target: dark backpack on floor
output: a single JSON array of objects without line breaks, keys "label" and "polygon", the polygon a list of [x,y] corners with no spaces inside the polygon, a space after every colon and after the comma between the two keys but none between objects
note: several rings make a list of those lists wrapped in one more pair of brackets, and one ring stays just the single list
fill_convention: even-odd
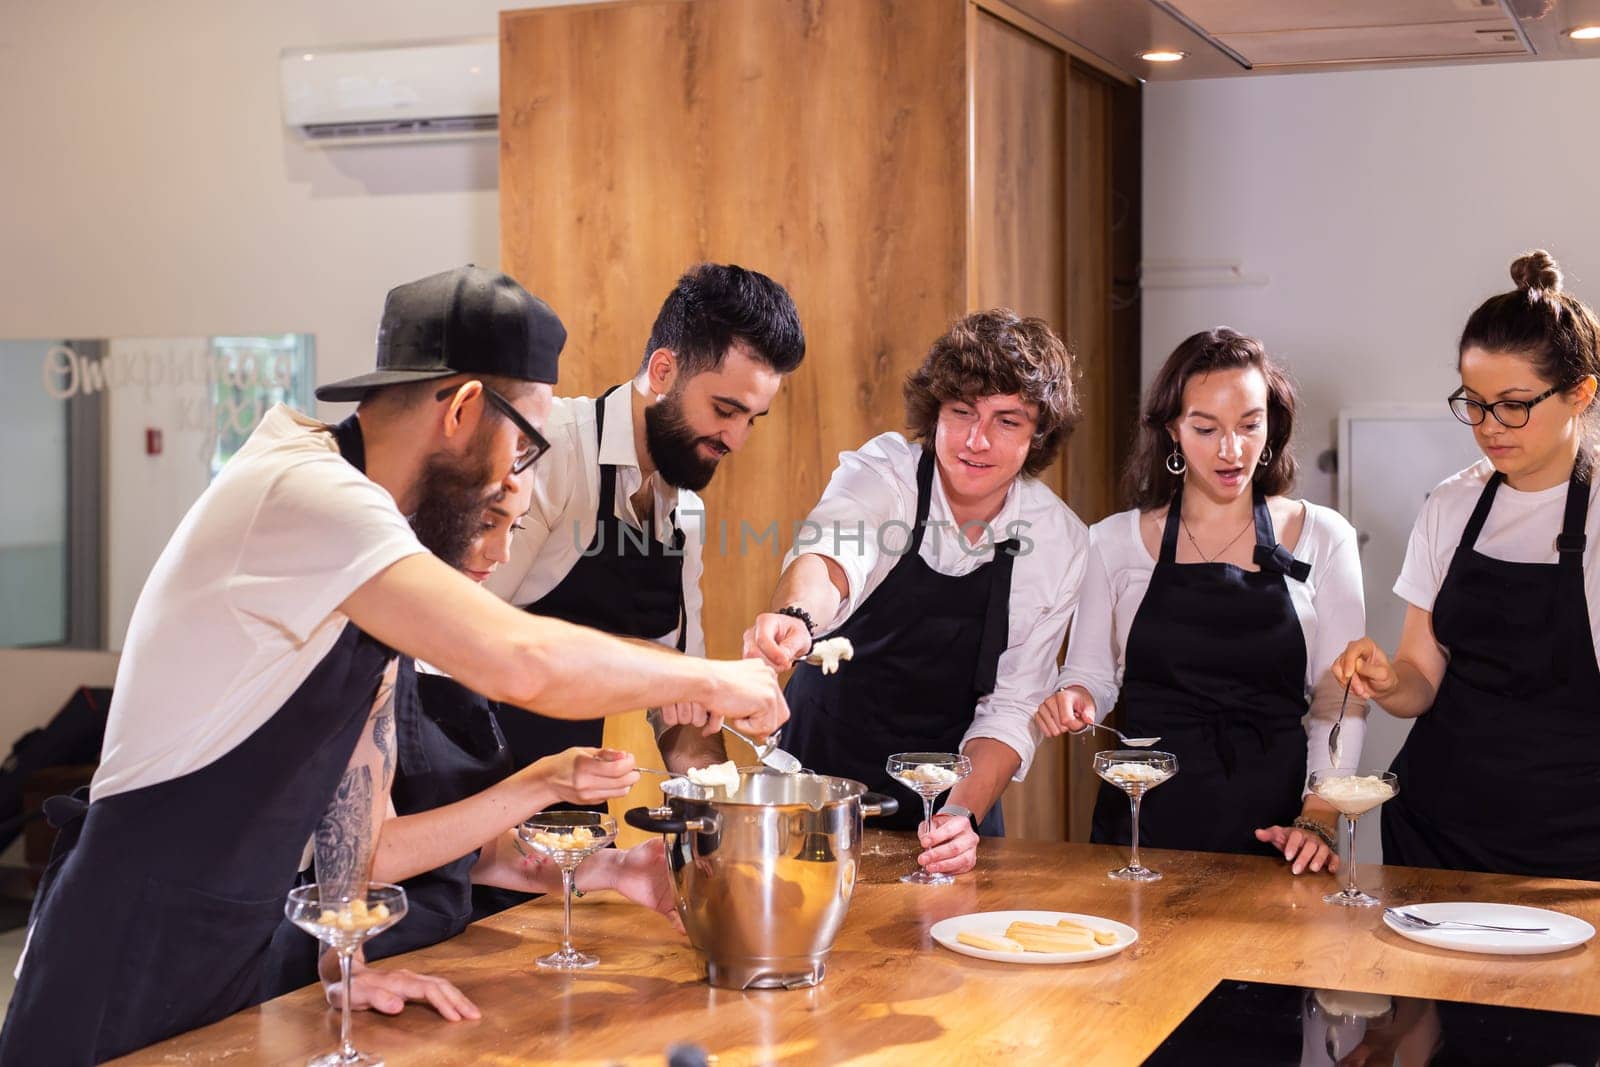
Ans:
[{"label": "dark backpack on floor", "polygon": [[111,688],[79,687],[59,712],[43,727],[29,731],[16,741],[9,755],[0,766],[0,850],[8,847],[22,831],[27,821],[42,814],[37,810],[25,811],[24,792],[27,782],[38,772],[48,767],[96,764],[99,760],[111,695]]}]

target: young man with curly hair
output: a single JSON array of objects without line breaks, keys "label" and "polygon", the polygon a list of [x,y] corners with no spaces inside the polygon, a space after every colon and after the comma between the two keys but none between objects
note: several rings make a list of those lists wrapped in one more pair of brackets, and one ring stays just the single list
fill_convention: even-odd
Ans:
[{"label": "young man with curly hair", "polygon": [[[744,652],[787,670],[823,635],[849,638],[854,660],[834,675],[800,663],[785,690],[792,716],[783,744],[814,771],[858,780],[900,799],[900,813],[883,821],[888,828],[917,829],[923,849],[918,862],[927,874],[960,874],[974,867],[979,837],[1003,834],[999,800],[1007,784],[1025,775],[1037,741],[1030,715],[1054,685],[1057,655],[1078,596],[1087,547],[1087,528],[1037,476],[1055,458],[1077,415],[1072,354],[1044,321],[999,309],[969,315],[954,323],[904,385],[909,435],[883,433],[842,458],[791,551],[770,604],[745,634]],[[892,753],[960,752],[970,759],[971,773],[952,788],[930,824],[921,823],[921,801],[889,777],[884,765]]]}]

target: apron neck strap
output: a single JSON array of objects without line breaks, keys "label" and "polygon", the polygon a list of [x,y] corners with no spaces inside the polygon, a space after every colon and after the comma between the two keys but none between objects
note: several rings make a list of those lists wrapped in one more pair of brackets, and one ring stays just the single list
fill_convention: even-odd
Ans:
[{"label": "apron neck strap", "polygon": [[[930,511],[935,471],[935,457],[931,448],[925,446],[917,468],[917,507],[908,554],[915,555],[920,551],[927,520]],[[957,536],[964,536],[958,529]]]},{"label": "apron neck strap", "polygon": [[1183,480],[1179,479],[1170,501],[1161,539],[1158,562],[1162,564],[1170,565],[1174,563],[1181,520],[1183,493]]},{"label": "apron neck strap", "polygon": [[1257,548],[1264,547],[1270,549],[1277,546],[1277,542],[1270,511],[1264,494],[1258,485],[1252,484],[1252,510]]},{"label": "apron neck strap", "polygon": [[1568,486],[1562,529],[1556,540],[1559,564],[1581,570],[1583,553],[1586,547],[1586,535],[1585,531],[1590,495],[1590,462],[1586,452],[1580,448]]},{"label": "apron neck strap", "polygon": [[357,416],[353,413],[330,428],[342,457],[359,471],[365,474],[365,460],[364,439]]},{"label": "apron neck strap", "polygon": [[1253,487],[1253,511],[1256,536],[1256,544],[1252,557],[1255,564],[1263,571],[1275,573],[1303,582],[1309,578],[1311,568],[1309,562],[1296,559],[1289,550],[1277,542],[1272,519],[1265,495],[1258,485]]},{"label": "apron neck strap", "polygon": [[1490,512],[1494,498],[1500,485],[1504,480],[1504,475],[1496,470],[1482,489],[1476,505],[1463,532],[1460,544],[1461,549],[1472,550]]},{"label": "apron neck strap", "polygon": [[[1587,540],[1585,530],[1590,493],[1591,464],[1586,453],[1580,450],[1568,482],[1562,528],[1555,541],[1559,564],[1580,568]],[[1487,482],[1463,533],[1460,545],[1463,549],[1473,549],[1490,512],[1496,491],[1505,478],[1501,472],[1496,471]]]},{"label": "apron neck strap", "polygon": [[[607,521],[615,515],[615,494],[616,466],[600,462],[599,467],[599,489],[597,509],[597,517],[602,521]],[[606,403],[609,397],[628,383],[619,383],[606,391],[596,402],[595,413],[597,457],[601,452],[603,447],[603,435]]]}]

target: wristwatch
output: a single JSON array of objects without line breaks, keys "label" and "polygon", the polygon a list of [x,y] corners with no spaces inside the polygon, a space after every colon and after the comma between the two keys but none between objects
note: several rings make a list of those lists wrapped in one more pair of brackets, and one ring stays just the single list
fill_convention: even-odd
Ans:
[{"label": "wristwatch", "polygon": [[936,814],[947,814],[964,817],[969,821],[975,833],[979,830],[979,820],[969,808],[953,803],[947,803],[940,808]]}]

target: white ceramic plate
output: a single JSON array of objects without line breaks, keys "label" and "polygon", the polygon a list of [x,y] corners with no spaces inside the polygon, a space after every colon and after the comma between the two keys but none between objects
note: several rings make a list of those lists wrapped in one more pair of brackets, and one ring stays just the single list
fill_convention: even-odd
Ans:
[{"label": "white ceramic plate", "polygon": [[1527,906],[1479,902],[1441,902],[1403,906],[1403,910],[1433,921],[1450,920],[1508,926],[1549,927],[1549,933],[1508,933],[1452,927],[1432,929],[1416,928],[1401,923],[1386,912],[1383,918],[1389,928],[1404,937],[1429,946],[1456,951],[1510,955],[1531,955],[1563,951],[1583,944],[1594,937],[1596,930],[1588,922],[1559,912]]},{"label": "white ceramic plate", "polygon": [[[1093,915],[1048,911],[998,911],[958,916],[935,923],[929,932],[935,941],[954,952],[981,959],[1007,963],[1052,964],[1073,963],[1103,958],[1120,952],[1138,940],[1138,931],[1125,924]],[[1054,953],[989,951],[960,943],[956,938],[960,932],[967,931],[989,936],[1003,936],[1012,921],[1025,921],[1053,925],[1063,918],[1097,929],[1110,930],[1118,936],[1113,944],[1078,952]]]}]

